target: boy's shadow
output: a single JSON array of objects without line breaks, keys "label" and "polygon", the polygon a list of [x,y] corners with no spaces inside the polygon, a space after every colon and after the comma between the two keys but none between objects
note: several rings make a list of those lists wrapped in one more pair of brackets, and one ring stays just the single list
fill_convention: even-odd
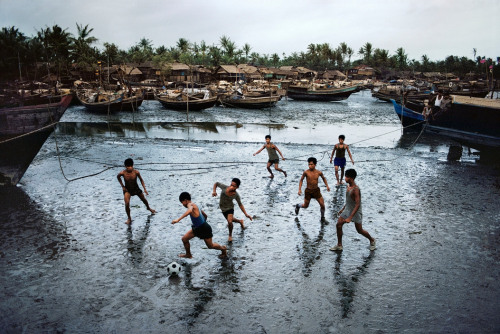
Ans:
[{"label": "boy's shadow", "polygon": [[133,264],[138,264],[142,262],[143,258],[143,248],[148,236],[150,228],[151,216],[150,214],[147,218],[145,225],[142,230],[136,232],[136,236],[134,237],[131,224],[127,227],[127,249],[129,258]]},{"label": "boy's shadow", "polygon": [[338,252],[335,260],[334,271],[334,277],[336,281],[341,297],[340,301],[342,313],[342,318],[347,318],[351,310],[351,306],[354,302],[354,298],[356,295],[356,290],[359,283],[361,279],[366,273],[368,267],[373,260],[375,252],[371,252],[368,256],[363,259],[363,263],[359,266],[357,266],[355,271],[352,274],[348,273],[342,273],[341,267],[342,261],[342,252]]},{"label": "boy's shadow", "polygon": [[246,262],[237,260],[236,263],[232,257],[221,261],[220,267],[212,269],[214,271],[209,272],[207,278],[203,278],[204,285],[201,287],[193,285],[193,271],[196,265],[187,262],[183,267],[185,287],[197,295],[194,298],[194,304],[192,310],[185,315],[181,316],[181,319],[186,321],[189,326],[194,326],[199,315],[204,313],[208,305],[213,305],[212,300],[218,293],[223,294],[227,292],[222,290],[220,286],[224,285],[224,289],[230,289],[232,293],[240,291],[239,283],[240,279],[239,273],[241,272],[242,267]]},{"label": "boy's shadow", "polygon": [[319,257],[319,247],[323,239],[325,231],[325,227],[330,223],[325,220],[321,221],[320,229],[315,239],[311,239],[304,229],[301,225],[299,219],[296,217],[295,219],[296,225],[302,236],[302,250],[298,244],[297,246],[297,250],[300,256],[300,258],[304,267],[303,269],[303,273],[306,277],[311,273],[311,268]]}]

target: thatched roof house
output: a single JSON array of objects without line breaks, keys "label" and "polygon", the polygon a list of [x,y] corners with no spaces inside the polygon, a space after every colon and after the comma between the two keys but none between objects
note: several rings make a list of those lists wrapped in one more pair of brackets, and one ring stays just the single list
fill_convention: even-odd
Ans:
[{"label": "thatched roof house", "polygon": [[216,80],[225,80],[231,82],[242,80],[245,80],[245,73],[236,66],[234,65],[221,65],[215,70],[214,74]]},{"label": "thatched roof house", "polygon": [[237,68],[244,73],[245,73],[245,77],[248,81],[248,79],[257,80],[261,79],[261,73],[260,73],[258,68],[254,66],[246,64],[240,64],[236,66],[238,67]]},{"label": "thatched roof house", "polygon": [[343,73],[337,70],[327,70],[318,75],[320,78],[328,80],[343,80],[347,78],[347,76]]}]

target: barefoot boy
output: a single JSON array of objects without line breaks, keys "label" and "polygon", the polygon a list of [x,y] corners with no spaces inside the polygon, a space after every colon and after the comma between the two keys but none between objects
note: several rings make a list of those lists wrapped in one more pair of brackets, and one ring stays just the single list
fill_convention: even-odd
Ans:
[{"label": "barefoot boy", "polygon": [[[337,181],[337,186],[343,183],[345,164],[346,165],[345,151],[347,150],[351,161],[354,166],[354,162],[348,145],[344,144],[345,136],[340,134],[339,138],[339,142],[335,145],[331,155],[330,163],[332,163],[333,158],[336,151],[334,162],[335,170],[335,174]],[[341,170],[341,175],[339,180],[338,170],[340,166]]]},{"label": "barefoot boy", "polygon": [[179,200],[186,209],[188,210],[178,218],[172,221],[174,225],[184,218],[189,215],[192,223],[192,228],[181,239],[185,248],[186,252],[185,254],[179,254],[180,257],[187,258],[192,258],[192,255],[190,251],[190,245],[189,241],[196,236],[199,238],[204,240],[208,248],[221,250],[220,258],[225,258],[227,255],[227,246],[222,246],[212,241],[213,234],[211,226],[206,222],[207,216],[204,211],[199,208],[195,203],[191,202],[191,198],[190,194],[186,192],[182,192],[179,197]]},{"label": "barefoot boy", "polygon": [[[142,191],[139,187],[137,181],[137,177],[140,180],[145,194],[148,195],[145,184],[138,170],[134,169],[133,165],[133,161],[130,157],[124,161],[125,170],[121,171],[117,176],[118,181],[122,187],[124,195],[125,206],[125,210],[128,218],[125,224],[130,224],[132,221],[130,213],[130,202],[131,196],[137,195],[142,201],[146,206],[146,208],[153,214],[157,213],[149,205]],[[121,181],[123,176],[124,183]]]},{"label": "barefoot boy", "polygon": [[233,200],[236,200],[241,210],[245,215],[248,219],[252,220],[252,217],[246,212],[239,195],[236,191],[239,187],[241,182],[238,178],[233,178],[229,187],[217,181],[215,184],[214,183],[212,196],[216,197],[217,195],[216,188],[218,187],[222,190],[220,198],[219,206],[223,214],[227,221],[229,233],[228,242],[232,241],[233,222],[238,222],[243,230],[245,228],[243,219],[239,220],[239,219],[234,218],[234,207]]},{"label": "barefoot boy", "polygon": [[327,181],[323,173],[315,168],[317,163],[317,159],[311,156],[308,160],[308,165],[309,169],[304,171],[300,179],[299,185],[299,189],[298,194],[301,195],[302,193],[301,189],[302,187],[303,179],[306,178],[307,184],[305,192],[304,203],[302,204],[296,204],[295,209],[295,213],[298,215],[300,208],[308,208],[311,198],[313,198],[317,200],[320,206],[321,216],[321,220],[324,221],[325,217],[325,207],[324,200],[321,194],[318,184],[319,177],[321,177],[323,181],[326,186],[328,191],[330,191]]},{"label": "barefoot boy", "polygon": [[339,217],[336,225],[338,244],[329,250],[336,251],[343,251],[342,240],[343,231],[342,233],[343,225],[352,221],[355,223],[355,227],[357,232],[367,238],[370,242],[369,249],[372,251],[376,249],[376,243],[374,238],[372,238],[368,232],[362,228],[362,214],[360,190],[355,181],[357,174],[354,169],[348,169],[345,173],[345,180],[348,185],[346,192],[346,202],[343,208],[339,212]]},{"label": "barefoot boy", "polygon": [[277,152],[279,153],[283,161],[285,159],[278,147],[272,143],[271,142],[271,136],[266,134],[265,138],[266,144],[263,145],[261,149],[260,149],[255,153],[252,155],[254,156],[258,154],[266,147],[269,158],[267,165],[267,169],[271,175],[268,177],[272,178],[274,177],[273,173],[270,168],[272,164],[274,164],[275,170],[279,171],[283,173],[285,177],[287,177],[287,173],[283,170],[278,167],[279,163],[279,158]]}]

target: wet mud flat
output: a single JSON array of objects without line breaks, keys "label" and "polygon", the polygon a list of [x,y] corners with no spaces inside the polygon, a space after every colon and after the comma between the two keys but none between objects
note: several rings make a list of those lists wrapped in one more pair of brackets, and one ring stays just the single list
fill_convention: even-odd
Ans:
[{"label": "wet mud flat", "polygon": [[[498,332],[500,236],[498,203],[500,199],[498,169],[472,162],[447,163],[444,149],[431,150],[426,144],[415,146],[410,155],[403,145],[390,150],[382,148],[359,148],[353,153],[357,161],[358,183],[362,192],[365,227],[377,240],[378,249],[370,253],[367,241],[349,225],[344,228],[344,251],[339,254],[328,250],[336,242],[335,213],[344,203],[345,187],[336,188],[332,167],[324,157],[316,166],[325,172],[331,188],[330,192],[320,186],[327,206],[327,222],[320,223],[319,207],[314,201],[296,217],[292,207],[303,200],[297,193],[299,177],[307,165],[304,159],[328,148],[320,145],[279,144],[280,149],[291,159],[280,163],[290,176],[276,175],[274,180],[267,179],[264,155],[252,156],[261,143],[156,140],[153,146],[149,139],[78,137],[60,134],[58,138],[64,172],[68,178],[104,171],[98,175],[68,183],[63,178],[53,149],[54,137],[50,138],[15,191],[2,191],[0,267],[2,284],[0,310],[2,332],[170,332],[273,333],[292,332],[321,333],[392,332]],[[190,228],[188,218],[175,226],[169,223],[185,211],[177,199],[180,191],[188,191],[207,213],[214,232],[214,241],[226,244],[227,229],[216,198],[211,197],[213,182],[220,181],[228,183],[233,176],[243,180],[239,191],[246,209],[254,218],[243,231],[236,225],[228,260],[221,260],[197,238],[191,242],[194,259],[182,260],[176,256],[184,250],[180,238]],[[122,167],[105,169],[121,162],[131,156],[144,177],[149,192],[148,201],[158,213],[151,216],[136,196],[132,201],[132,225],[127,227],[121,190],[115,177]],[[165,267],[174,260],[182,264],[184,268],[178,278],[168,278]],[[244,216],[236,209],[236,217]]]},{"label": "wet mud flat", "polygon": [[[235,110],[217,109],[194,115],[186,125],[183,113],[166,113],[152,104],[136,115],[127,114],[103,125],[107,116],[86,114],[78,108],[65,115],[65,120],[44,145],[18,186],[11,190],[0,189],[0,332],[13,333],[136,333],[141,332],[164,333],[392,333],[396,332],[493,333],[500,332],[500,269],[500,173],[497,166],[477,163],[473,157],[464,156],[460,162],[446,162],[447,142],[432,137],[398,133],[394,110],[363,95],[355,95],[343,104],[281,104],[273,112],[251,113]],[[191,226],[188,218],[173,226],[170,222],[185,212],[177,197],[181,191],[189,191],[193,199],[208,214],[216,242],[227,245],[227,227],[216,198],[210,196],[215,181],[229,183],[232,177],[240,177],[242,203],[255,220],[245,219],[246,231],[235,226],[228,259],[222,261],[197,238],[191,241],[192,259],[181,259],[176,256],[184,251],[180,238]],[[367,240],[357,234],[353,225],[344,226],[343,253],[328,251],[336,242],[336,212],[344,205],[345,185],[336,189],[334,170],[327,157],[340,131],[358,129],[360,133],[346,133],[354,157],[363,204],[364,227],[377,239],[377,251],[369,252]],[[331,187],[331,192],[319,181],[326,205],[326,222],[321,223],[318,203],[313,202],[296,217],[293,206],[304,199],[297,194],[299,180],[310,156],[315,156]],[[116,177],[125,158],[132,157],[146,182],[149,204],[159,212],[152,216],[136,196],[131,200],[133,224],[127,227],[122,192]],[[269,132],[287,159],[279,163],[288,173],[288,178],[277,172],[271,181],[265,168],[267,153],[251,156],[263,145],[263,136]],[[179,277],[168,277],[166,267],[173,260],[183,265]],[[69,182],[62,176],[58,156],[67,179],[96,175]],[[385,131],[389,137],[363,141]],[[244,218],[238,207],[234,216]]]}]

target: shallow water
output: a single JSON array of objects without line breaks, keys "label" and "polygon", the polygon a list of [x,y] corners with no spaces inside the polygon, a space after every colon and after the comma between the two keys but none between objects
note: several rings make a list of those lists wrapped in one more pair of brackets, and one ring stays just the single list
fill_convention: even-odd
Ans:
[{"label": "shallow water", "polygon": [[[149,332],[292,333],[499,332],[500,182],[498,166],[479,163],[474,156],[464,155],[460,162],[446,162],[449,141],[415,132],[402,134],[392,106],[372,99],[367,90],[339,103],[307,103],[281,100],[275,109],[252,111],[217,107],[186,117],[185,113],[164,110],[156,101],[147,102],[139,112],[110,115],[89,114],[79,106],[67,110],[56,133],[50,137],[15,190],[0,190],[0,226],[1,332],[39,332],[126,333]],[[229,246],[229,259],[221,260],[198,239],[191,240],[192,260],[178,259],[183,249],[180,239],[189,228],[188,218],[173,226],[169,223],[185,211],[177,199],[180,191],[190,191],[194,200],[207,212],[216,243],[226,244],[227,229],[216,199],[210,195],[215,181],[229,183],[233,176],[243,180],[239,192],[246,209],[255,218],[244,231],[235,225],[234,240]],[[370,253],[367,240],[357,234],[352,224],[344,227],[344,251],[338,254],[328,250],[336,243],[336,212],[344,205],[345,187],[336,188],[333,168],[327,156],[341,131],[352,150],[363,200],[364,226],[377,240],[378,250]],[[316,156],[332,190],[320,183],[327,208],[325,224],[320,222],[319,206],[314,201],[296,217],[292,207],[304,199],[297,194],[298,182],[308,156]],[[137,197],[132,198],[132,226],[126,226],[123,199],[116,175],[126,157],[132,157],[146,182],[149,204],[159,212],[151,216]],[[265,151],[253,157],[268,132],[288,160],[279,163],[288,173],[287,179],[277,172],[273,181],[267,178]],[[179,277],[169,278],[165,267],[174,260],[184,265]],[[64,174],[69,179],[100,173],[91,177],[67,182],[60,171],[56,142]],[[235,215],[243,217],[238,208]]]}]

